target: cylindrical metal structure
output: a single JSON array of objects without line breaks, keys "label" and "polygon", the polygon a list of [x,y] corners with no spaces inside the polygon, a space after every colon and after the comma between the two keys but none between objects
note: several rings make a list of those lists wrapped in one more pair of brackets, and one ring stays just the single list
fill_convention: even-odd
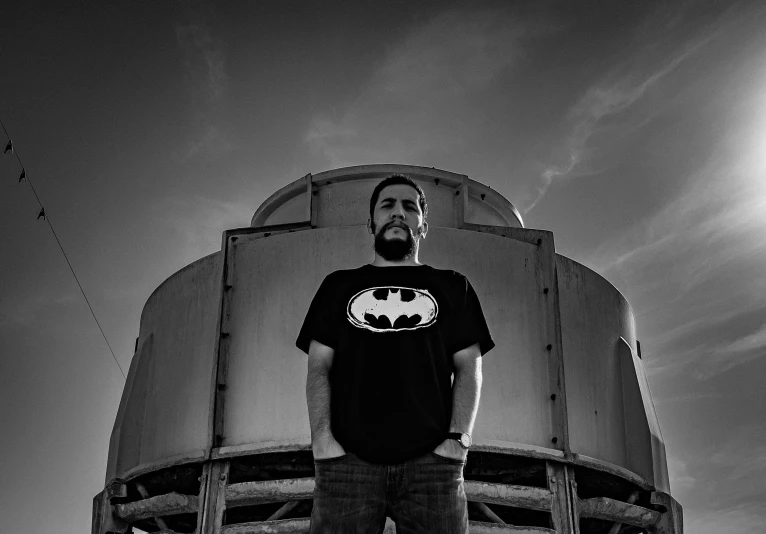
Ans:
[{"label": "cylindrical metal structure", "polygon": [[139,338],[112,435],[105,490],[94,499],[94,534],[125,530],[130,523],[148,531],[211,532],[304,532],[310,511],[313,469],[305,394],[306,360],[293,343],[315,291],[328,272],[370,262],[373,242],[366,229],[371,191],[380,178],[403,172],[423,186],[429,205],[429,234],[421,245],[420,260],[436,267],[459,270],[470,279],[477,292],[497,347],[484,357],[484,384],[471,452],[465,472],[472,532],[498,531],[498,521],[527,527],[526,532],[607,532],[617,522],[654,532],[681,532],[681,511],[669,494],[664,446],[649,392],[629,304],[611,284],[585,266],[555,253],[552,233],[524,228],[519,212],[497,192],[465,176],[430,168],[396,165],[371,165],[334,170],[296,180],[271,196],[255,211],[251,227],[224,232],[221,251],[196,261],[167,279],[149,298],[142,314]]}]

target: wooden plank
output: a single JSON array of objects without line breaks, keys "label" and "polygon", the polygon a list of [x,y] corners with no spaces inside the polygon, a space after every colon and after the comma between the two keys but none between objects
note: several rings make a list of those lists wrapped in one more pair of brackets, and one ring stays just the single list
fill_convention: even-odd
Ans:
[{"label": "wooden plank", "polygon": [[657,523],[660,517],[660,513],[649,509],[608,498],[602,497],[583,500],[580,500],[579,505],[580,516],[593,518],[622,523],[643,528],[651,527]]},{"label": "wooden plank", "polygon": [[469,528],[470,534],[556,534],[556,531],[547,528],[523,526],[503,525],[473,521],[469,521]]},{"label": "wooden plank", "polygon": [[145,519],[153,518],[159,516],[164,516],[175,515],[185,513],[196,513],[198,508],[197,496],[192,496],[184,495],[173,492],[165,495],[152,497],[139,501],[128,503],[115,505],[114,508],[116,516],[129,523]]},{"label": "wooden plank", "polygon": [[542,488],[483,482],[466,480],[463,484],[468,500],[542,511],[550,511],[552,503],[552,494],[549,490]]},{"label": "wooden plank", "polygon": [[233,484],[226,487],[226,502],[228,507],[247,506],[247,505],[308,499],[312,499],[315,485],[314,477],[292,479],[248,482]]},{"label": "wooden plank", "polygon": [[[615,522],[609,530],[608,534],[618,534],[619,531],[622,525],[623,524],[619,522]],[[629,497],[626,502],[629,504],[634,504],[639,496],[639,490],[635,490]]]},{"label": "wooden plank", "polygon": [[259,522],[243,523],[223,526],[220,531],[221,534],[308,534],[310,526],[310,519],[306,518],[292,519],[271,521]]},{"label": "wooden plank", "polygon": [[[312,499],[315,485],[314,478],[306,478],[248,482],[233,484],[226,487],[226,503],[228,507],[235,507],[266,503],[308,499]],[[552,495],[549,489],[474,481],[465,481],[464,486],[468,500],[543,511],[550,511]]]},{"label": "wooden plank", "polygon": [[[134,482],[136,488],[143,499],[151,498],[144,485],[137,481]],[[161,532],[169,530],[164,520],[160,517],[155,517],[154,521],[160,530]]]},{"label": "wooden plank", "polygon": [[[220,534],[308,534],[311,520],[307,519],[294,519],[236,524],[223,526]],[[470,521],[469,526],[470,534],[556,534],[552,529],[534,527],[522,527]],[[387,520],[386,527],[390,526],[390,520]]]},{"label": "wooden plank", "polygon": [[289,501],[282,506],[277,511],[267,518],[267,521],[282,519],[285,515],[295,508],[301,501]]},{"label": "wooden plank", "polygon": [[468,505],[474,512],[483,516],[487,519],[492,523],[497,524],[504,524],[506,523],[485,504],[480,502],[469,501]]}]

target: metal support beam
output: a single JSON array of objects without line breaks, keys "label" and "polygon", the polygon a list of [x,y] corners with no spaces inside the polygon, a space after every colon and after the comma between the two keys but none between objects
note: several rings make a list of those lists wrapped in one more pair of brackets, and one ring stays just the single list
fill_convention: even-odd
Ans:
[{"label": "metal support beam", "polygon": [[667,493],[661,492],[652,492],[650,500],[651,504],[663,507],[665,511],[661,513],[658,521],[650,531],[654,534],[683,534],[683,513],[681,505]]},{"label": "metal support beam", "polygon": [[546,469],[548,480],[549,489],[552,494],[551,518],[554,529],[556,533],[579,534],[579,523],[572,507],[572,497],[570,494],[571,482],[574,477],[570,467],[557,462],[546,462]]}]

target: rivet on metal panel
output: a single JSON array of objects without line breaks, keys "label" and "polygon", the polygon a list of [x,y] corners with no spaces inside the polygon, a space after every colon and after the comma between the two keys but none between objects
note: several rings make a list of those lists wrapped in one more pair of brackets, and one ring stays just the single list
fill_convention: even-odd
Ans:
[{"label": "rivet on metal panel", "polygon": [[266,232],[265,234],[264,232],[264,237],[268,237],[272,235],[271,234],[270,232]]},{"label": "rivet on metal panel", "polygon": [[238,240],[238,237],[237,236],[233,236],[232,238],[231,236],[231,241],[234,242]]},{"label": "rivet on metal panel", "polygon": [[547,352],[552,350],[552,346],[553,345],[549,344],[546,347]]},{"label": "rivet on metal panel", "polygon": [[556,396],[555,392],[554,394],[551,394],[550,398],[555,401],[557,396]]},{"label": "rivet on metal panel", "polygon": [[459,190],[454,193],[456,194],[454,195],[459,196],[460,192]]},{"label": "rivet on metal panel", "polygon": [[556,442],[557,444],[558,439],[557,437],[553,437],[551,440],[551,442],[555,444]]},{"label": "rivet on metal panel", "polygon": [[221,332],[220,336],[223,338],[225,338],[229,337],[229,333],[227,332]]},{"label": "rivet on metal panel", "polygon": [[226,384],[219,383],[218,385],[217,383],[217,388],[222,391],[226,389]]},{"label": "rivet on metal panel", "polygon": [[315,196],[319,193],[315,190],[313,190],[312,193],[313,196]]},{"label": "rivet on metal panel", "polygon": [[329,179],[326,183],[326,185],[328,185],[332,184],[332,183]]},{"label": "rivet on metal panel", "polygon": [[482,201],[483,200],[484,200],[486,196],[487,195],[483,193],[480,196]]},{"label": "rivet on metal panel", "polygon": [[544,294],[548,294],[549,290],[549,288],[545,287],[547,288],[544,288],[543,292]]},{"label": "rivet on metal panel", "polygon": [[225,284],[224,287],[224,289],[228,291],[229,290],[231,290],[233,286],[230,284]]},{"label": "rivet on metal panel", "polygon": [[537,239],[536,244],[538,246],[540,246],[542,243],[542,239]]},{"label": "rivet on metal panel", "polygon": [[438,178],[434,179],[435,186],[436,184],[438,187],[440,180]]}]

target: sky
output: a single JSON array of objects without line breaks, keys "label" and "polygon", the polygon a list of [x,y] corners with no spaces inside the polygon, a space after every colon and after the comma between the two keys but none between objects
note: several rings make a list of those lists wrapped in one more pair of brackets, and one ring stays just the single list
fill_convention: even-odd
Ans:
[{"label": "sky", "polygon": [[[499,191],[519,209],[527,227],[553,231],[557,251],[604,275],[633,306],[644,362],[666,445],[672,494],[683,506],[687,534],[762,533],[766,519],[766,243],[766,4],[759,1],[699,1],[583,2],[369,2],[9,2],[0,15],[0,115],[122,369],[129,369],[142,306],[159,283],[187,264],[218,249],[224,229],[248,226],[255,209],[274,191],[304,175],[355,164],[402,163],[460,172]],[[109,439],[124,381],[46,221],[36,219],[39,207],[28,182],[18,183],[20,165],[10,153],[0,157],[0,388],[0,532],[89,532],[92,497],[103,488]]]}]

